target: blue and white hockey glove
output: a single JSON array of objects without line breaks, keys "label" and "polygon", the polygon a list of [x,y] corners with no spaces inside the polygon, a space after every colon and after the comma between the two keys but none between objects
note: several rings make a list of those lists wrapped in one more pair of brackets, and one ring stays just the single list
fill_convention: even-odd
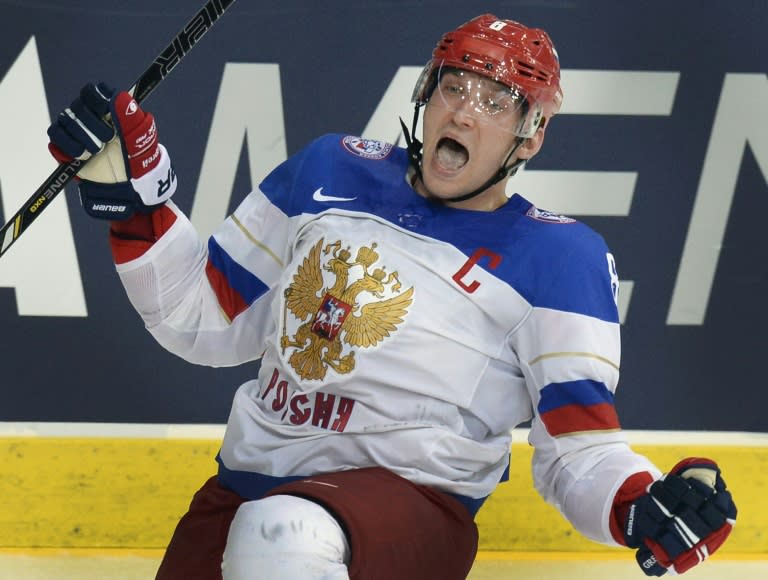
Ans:
[{"label": "blue and white hockey glove", "polygon": [[638,548],[636,559],[647,576],[661,576],[667,573],[674,575],[681,574],[703,561],[720,547],[729,535],[736,520],[737,509],[715,462],[704,458],[689,458],[680,462],[665,476],[651,484],[646,492],[633,500],[629,506],[623,532],[627,547]]},{"label": "blue and white hockey glove", "polygon": [[91,83],[82,88],[80,95],[70,106],[60,113],[48,130],[49,149],[58,162],[68,162],[74,159],[88,159],[93,156],[77,175],[81,202],[87,214],[100,219],[125,220],[136,212],[148,213],[168,200],[175,191],[177,183],[168,153],[159,142],[154,116],[142,110],[134,99],[126,92],[117,93],[104,83]]}]

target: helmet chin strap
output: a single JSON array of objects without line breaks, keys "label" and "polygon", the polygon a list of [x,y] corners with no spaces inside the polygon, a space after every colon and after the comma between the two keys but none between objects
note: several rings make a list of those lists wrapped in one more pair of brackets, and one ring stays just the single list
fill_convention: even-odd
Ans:
[{"label": "helmet chin strap", "polygon": [[415,106],[411,132],[409,132],[402,118],[399,119],[406,143],[406,147],[410,163],[415,171],[417,179],[422,180],[421,166],[422,158],[422,144],[419,140],[415,138],[419,115],[419,110],[422,104],[418,103]]},{"label": "helmet chin strap", "polygon": [[[478,188],[466,194],[444,200],[449,203],[455,203],[465,201],[475,197],[509,176],[513,176],[525,162],[525,159],[519,159],[507,167],[510,159],[524,141],[523,137],[516,137],[515,143],[499,169],[483,184]],[[400,119],[401,126],[406,143],[406,147],[410,163],[415,171],[416,178],[424,183],[421,167],[422,163],[422,143],[415,137],[421,104],[417,104],[415,108],[411,131],[409,132],[404,122]]]}]

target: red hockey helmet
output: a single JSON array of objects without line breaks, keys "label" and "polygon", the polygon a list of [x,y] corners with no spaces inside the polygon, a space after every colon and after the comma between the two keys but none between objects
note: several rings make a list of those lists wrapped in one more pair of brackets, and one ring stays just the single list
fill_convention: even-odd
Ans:
[{"label": "red hockey helmet", "polygon": [[550,37],[541,29],[529,28],[515,21],[500,19],[491,14],[484,14],[473,19],[454,30],[444,34],[433,51],[432,59],[427,63],[414,90],[412,101],[421,106],[428,101],[435,87],[439,71],[444,68],[466,70],[491,79],[517,91],[522,92],[529,106],[529,119],[521,136],[528,138],[538,125],[541,117],[549,118],[559,111],[562,100],[562,92],[560,86],[560,70],[558,56]]}]

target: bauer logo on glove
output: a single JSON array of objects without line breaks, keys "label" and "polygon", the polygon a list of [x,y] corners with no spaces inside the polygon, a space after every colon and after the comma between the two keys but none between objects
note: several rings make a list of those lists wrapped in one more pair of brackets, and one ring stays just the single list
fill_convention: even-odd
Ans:
[{"label": "bauer logo on glove", "polygon": [[48,130],[50,151],[59,162],[67,162],[75,158],[89,161],[78,174],[81,203],[89,215],[102,219],[119,220],[126,219],[136,212],[147,213],[164,203],[172,196],[176,188],[176,178],[167,151],[159,142],[154,116],[143,110],[128,92],[117,93],[104,83],[90,83],[81,90],[80,97],[61,113]]}]

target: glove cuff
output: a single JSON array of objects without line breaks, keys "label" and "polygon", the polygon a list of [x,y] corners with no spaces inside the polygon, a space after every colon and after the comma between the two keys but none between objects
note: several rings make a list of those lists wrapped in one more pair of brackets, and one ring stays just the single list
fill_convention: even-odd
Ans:
[{"label": "glove cuff", "polygon": [[129,182],[124,182],[108,184],[82,180],[79,185],[80,201],[86,213],[93,218],[118,221],[128,219],[143,205]]},{"label": "glove cuff", "polygon": [[646,493],[649,487],[653,483],[654,479],[652,474],[648,472],[640,472],[632,475],[626,479],[619,489],[614,497],[612,510],[610,515],[609,524],[610,529],[613,539],[621,545],[632,547],[638,547],[630,544],[625,536],[625,532],[630,514],[631,507],[635,500]]}]

